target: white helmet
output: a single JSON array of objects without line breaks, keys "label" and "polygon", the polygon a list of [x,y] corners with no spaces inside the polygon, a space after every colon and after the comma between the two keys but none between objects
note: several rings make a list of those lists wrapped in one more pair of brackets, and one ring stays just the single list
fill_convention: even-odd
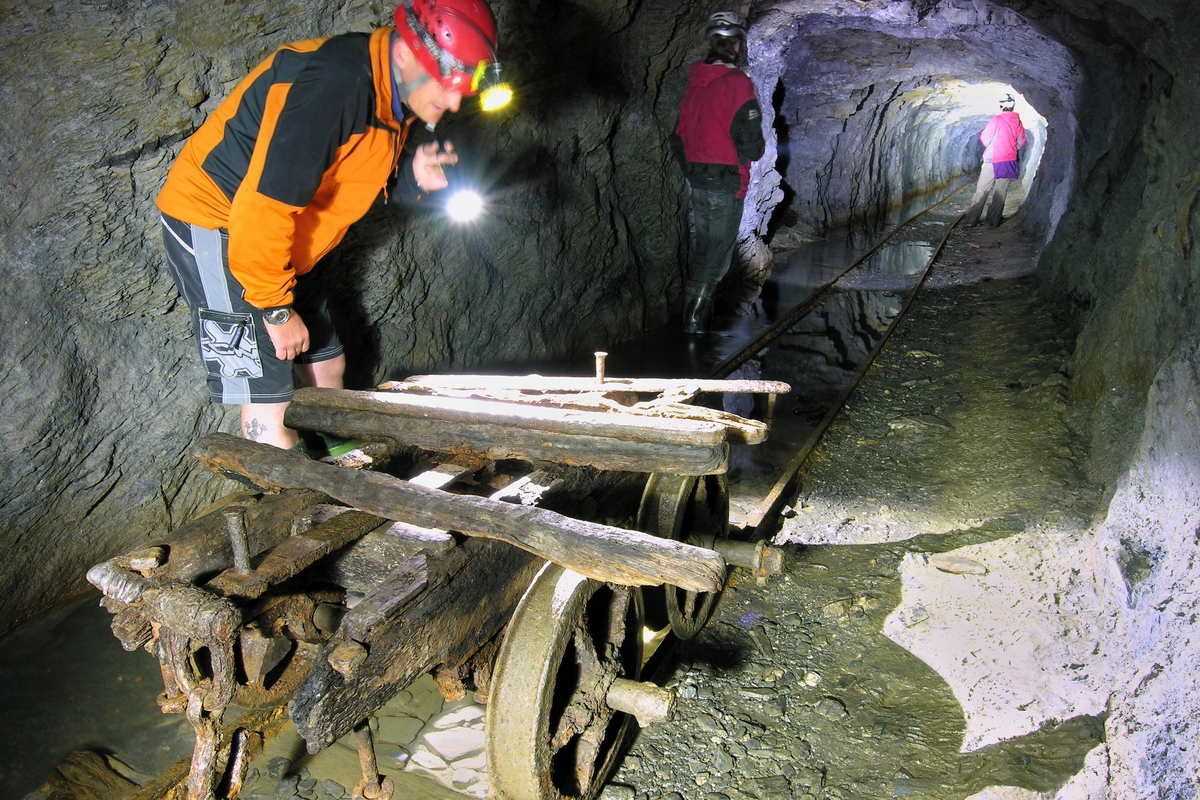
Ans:
[{"label": "white helmet", "polygon": [[1015,108],[1015,100],[1011,93],[1007,93],[1000,99],[999,104],[1002,110],[1008,111]]},{"label": "white helmet", "polygon": [[740,14],[730,11],[721,11],[713,14],[708,21],[705,32],[705,38],[717,35],[744,39],[746,35],[746,25]]}]

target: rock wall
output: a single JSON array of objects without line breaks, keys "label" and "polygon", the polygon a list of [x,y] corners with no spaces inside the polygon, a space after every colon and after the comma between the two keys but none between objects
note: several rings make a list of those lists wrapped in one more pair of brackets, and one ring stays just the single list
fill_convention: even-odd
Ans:
[{"label": "rock wall", "polygon": [[1072,365],[1074,397],[1086,405],[1091,423],[1092,473],[1096,479],[1113,488],[1130,463],[1142,432],[1147,394],[1155,375],[1185,338],[1197,332],[1196,289],[1200,263],[1194,248],[1200,180],[1194,157],[1200,144],[1196,110],[1200,92],[1195,73],[1200,11],[1183,1],[1138,9],[1118,4],[1099,9],[1063,2],[1063,10],[1038,22],[1076,50],[1084,77],[1079,104],[1081,137],[1075,167],[1077,178],[1076,196],[1042,265],[1049,291],[1075,299],[1081,331]]},{"label": "rock wall", "polygon": [[1097,526],[1090,557],[1082,562],[1109,607],[1116,609],[1102,651],[1114,667],[1108,702],[1107,741],[1102,766],[1093,765],[1090,771],[1107,776],[1112,797],[1195,797],[1199,756],[1195,709],[1200,706],[1200,690],[1194,678],[1200,666],[1200,640],[1195,623],[1200,606],[1196,577],[1200,562],[1200,416],[1200,372],[1200,339],[1191,337],[1171,353],[1152,382],[1145,411],[1146,423],[1130,468],[1117,484],[1104,521]]},{"label": "rock wall", "polygon": [[[165,269],[153,200],[180,145],[249,70],[280,43],[389,24],[392,4],[375,0],[217,4],[168,0],[55,1],[8,5],[2,13],[0,159],[0,334],[8,346],[1,377],[0,448],[0,633],[81,587],[88,566],[164,534],[230,486],[200,470],[186,452],[205,431],[237,429],[233,412],[208,403],[187,313]],[[361,387],[398,374],[567,358],[663,323],[681,286],[683,253],[681,180],[664,147],[683,85],[682,66],[696,56],[705,8],[497,0],[504,65],[521,94],[513,112],[491,119],[465,109],[438,131],[456,140],[492,193],[490,215],[474,229],[453,228],[431,208],[377,204],[322,267],[349,356],[348,385]]]}]

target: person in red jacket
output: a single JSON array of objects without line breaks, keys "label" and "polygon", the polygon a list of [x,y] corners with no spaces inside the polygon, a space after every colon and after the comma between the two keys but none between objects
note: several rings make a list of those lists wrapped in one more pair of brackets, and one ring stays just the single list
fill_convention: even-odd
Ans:
[{"label": "person in red jacket", "polygon": [[1001,224],[1007,190],[1011,180],[1019,177],[1019,148],[1025,145],[1026,137],[1022,121],[1015,111],[1015,100],[1011,94],[1006,94],[1000,101],[1001,113],[992,118],[980,135],[980,140],[985,146],[979,180],[964,221],[965,227],[972,227],[976,225],[986,203],[991,199],[986,216],[989,224],[993,229]]},{"label": "person in red jacket", "polygon": [[246,438],[285,448],[298,447],[298,434],[283,423],[296,384],[341,388],[346,361],[314,268],[383,193],[413,198],[448,186],[443,167],[458,161],[451,144],[427,143],[405,158],[401,150],[414,119],[431,127],[481,88],[481,80],[498,73],[496,23],[483,0],[403,0],[394,11],[395,27],[296,42],[279,48],[258,65],[185,143],[156,199],[171,273],[190,310],[213,402],[241,405],[241,431]]},{"label": "person in red jacket", "polygon": [[765,145],[761,124],[762,114],[751,79],[735,65],[745,43],[746,27],[741,16],[733,12],[717,12],[710,17],[705,31],[710,50],[704,59],[691,65],[677,123],[670,142],[673,155],[682,168],[687,181],[692,232],[691,272],[684,289],[684,331],[690,334],[706,333],[710,323],[715,289],[729,268],[741,221],[751,164],[763,156]]}]

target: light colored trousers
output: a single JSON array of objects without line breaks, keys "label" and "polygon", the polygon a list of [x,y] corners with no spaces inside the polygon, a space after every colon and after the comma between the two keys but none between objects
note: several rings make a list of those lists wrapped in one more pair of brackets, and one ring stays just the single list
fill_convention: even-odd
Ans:
[{"label": "light colored trousers", "polygon": [[983,162],[977,186],[964,222],[968,227],[976,224],[990,195],[991,200],[987,213],[987,220],[989,225],[994,228],[1001,224],[1007,190],[1011,179],[1004,178],[998,179],[994,177],[993,166],[991,162]]}]

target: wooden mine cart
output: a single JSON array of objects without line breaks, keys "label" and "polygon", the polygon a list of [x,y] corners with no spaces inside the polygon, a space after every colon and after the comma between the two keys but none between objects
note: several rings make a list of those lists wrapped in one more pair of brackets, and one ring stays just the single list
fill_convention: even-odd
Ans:
[{"label": "wooden mine cart", "polygon": [[[763,442],[769,425],[691,403],[701,393],[761,393],[773,398],[790,387],[776,382],[605,378],[600,354],[595,378],[427,376],[382,385],[377,391],[300,389],[286,415],[290,427],[367,440],[369,444],[332,464],[219,433],[202,437],[192,452],[208,469],[252,482],[258,490],[233,495],[176,531],[169,540],[94,566],[87,577],[103,592],[114,632],[128,651],[143,646],[160,660],[165,689],[158,700],[164,711],[185,712],[197,735],[185,785],[190,800],[237,796],[252,758],[287,713],[313,753],[353,731],[365,775],[354,796],[385,799],[393,790],[376,768],[368,718],[409,683],[431,672],[448,699],[462,697],[469,684],[488,705],[485,736],[491,782],[500,798],[595,798],[613,767],[631,725],[668,718],[672,695],[642,679],[644,627],[649,623],[687,639],[701,630],[731,564],[749,568],[760,581],[782,568],[779,550],[728,538],[727,470],[731,443]],[[166,775],[138,797],[179,796],[183,777]],[[234,725],[222,725],[229,705],[247,709]]]}]

